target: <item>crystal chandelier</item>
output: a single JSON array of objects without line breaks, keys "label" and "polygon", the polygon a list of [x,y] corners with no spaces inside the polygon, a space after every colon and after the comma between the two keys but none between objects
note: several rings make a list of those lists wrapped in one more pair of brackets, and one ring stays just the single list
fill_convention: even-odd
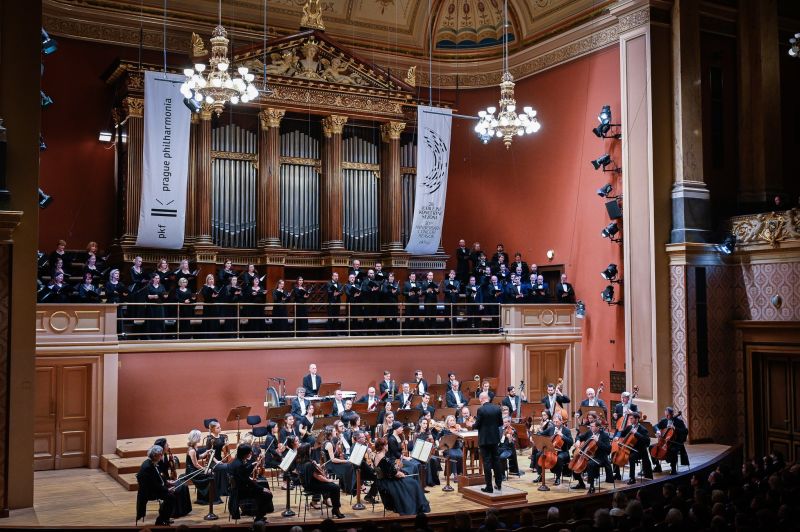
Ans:
[{"label": "crystal chandelier", "polygon": [[227,36],[227,32],[221,23],[221,0],[219,4],[219,21],[213,32],[210,40],[211,46],[211,53],[208,70],[203,62],[195,64],[193,69],[189,67],[183,71],[187,78],[181,87],[181,92],[187,100],[193,100],[198,110],[203,104],[212,109],[216,115],[220,115],[226,103],[236,104],[240,102],[246,103],[258,97],[259,91],[253,83],[255,75],[249,72],[248,67],[240,66],[237,70],[238,76],[232,77],[228,71],[230,64],[227,56],[229,40]]},{"label": "crystal chandelier", "polygon": [[800,57],[800,33],[796,33],[793,37],[789,39],[790,47],[788,54],[792,57],[796,58]]},{"label": "crystal chandelier", "polygon": [[514,92],[515,83],[508,67],[508,42],[507,38],[508,18],[508,0],[506,0],[504,7],[503,58],[503,74],[501,78],[500,89],[499,111],[493,105],[478,113],[479,121],[474,129],[484,144],[494,137],[502,138],[506,148],[509,149],[514,135],[520,136],[537,132],[541,126],[536,118],[537,112],[531,106],[524,106],[522,113],[517,113]]}]

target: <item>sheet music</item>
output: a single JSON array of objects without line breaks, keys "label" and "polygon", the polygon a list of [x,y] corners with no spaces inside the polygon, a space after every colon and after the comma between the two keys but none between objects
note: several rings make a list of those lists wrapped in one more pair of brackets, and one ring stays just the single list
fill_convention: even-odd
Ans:
[{"label": "sheet music", "polygon": [[350,456],[348,460],[350,463],[357,467],[361,465],[367,449],[367,446],[359,443],[356,443],[352,449]]},{"label": "sheet music", "polygon": [[427,440],[417,439],[415,442],[411,455],[411,457],[420,461],[420,462],[427,463],[430,458],[431,452],[432,452],[433,444]]},{"label": "sheet music", "polygon": [[294,449],[289,449],[283,459],[279,466],[282,471],[287,472],[296,458],[297,453]]}]

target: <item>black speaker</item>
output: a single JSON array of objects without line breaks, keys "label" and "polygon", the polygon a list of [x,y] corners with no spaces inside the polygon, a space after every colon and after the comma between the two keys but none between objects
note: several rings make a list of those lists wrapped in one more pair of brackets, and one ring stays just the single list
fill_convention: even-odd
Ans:
[{"label": "black speaker", "polygon": [[623,214],[621,209],[616,199],[605,202],[605,206],[607,210],[609,218],[613,220],[622,218]]}]

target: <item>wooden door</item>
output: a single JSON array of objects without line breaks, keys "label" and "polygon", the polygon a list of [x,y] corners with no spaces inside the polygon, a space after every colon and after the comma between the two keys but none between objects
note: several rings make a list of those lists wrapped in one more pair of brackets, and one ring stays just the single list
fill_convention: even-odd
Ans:
[{"label": "wooden door", "polygon": [[92,366],[88,364],[57,364],[37,365],[36,372],[34,458],[34,468],[38,470],[76,468],[89,465],[90,446]]},{"label": "wooden door", "polygon": [[[546,387],[548,383],[556,383],[564,374],[566,355],[566,347],[556,346],[545,347],[529,346],[528,351],[529,365],[526,386],[526,392],[529,402],[538,403],[547,394]],[[567,388],[565,384],[565,394]]]},{"label": "wooden door", "polygon": [[773,452],[780,452],[788,462],[800,459],[800,386],[800,357],[770,355],[759,357],[756,366],[757,378],[754,379],[754,394],[756,409],[756,418],[753,424],[755,435],[754,441],[758,454],[767,454]]}]

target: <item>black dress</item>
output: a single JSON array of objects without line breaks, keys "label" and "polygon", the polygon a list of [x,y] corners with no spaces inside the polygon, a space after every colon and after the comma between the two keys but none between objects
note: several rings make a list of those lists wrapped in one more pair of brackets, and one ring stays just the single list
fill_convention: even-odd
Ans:
[{"label": "black dress", "polygon": [[203,305],[202,314],[203,318],[201,328],[203,332],[202,338],[216,338],[219,331],[219,312],[217,304],[219,293],[214,287],[206,285],[200,291],[203,301]]},{"label": "black dress", "polygon": [[228,285],[221,289],[220,298],[225,304],[221,309],[221,315],[225,317],[223,329],[228,333],[224,336],[232,337],[236,337],[239,324],[239,311],[237,303],[240,301],[242,293],[241,287]]},{"label": "black dress", "polygon": [[[192,506],[189,491],[189,485],[185,484],[174,490],[175,500],[175,504],[172,509],[171,517],[175,518],[179,518],[189,514],[192,510]],[[158,470],[165,482],[169,480],[169,460],[167,455],[164,455],[161,461],[157,465]]]},{"label": "black dress", "polygon": [[392,509],[400,515],[415,515],[421,512],[426,513],[430,512],[430,506],[416,477],[396,478],[397,472],[394,461],[386,454],[377,465],[379,492],[389,494],[390,503],[384,497],[384,504],[388,504],[387,509]]},{"label": "black dress", "polygon": [[309,294],[308,290],[302,287],[295,287],[292,291],[293,302],[295,303],[295,325],[298,336],[304,336],[308,330],[308,309],[306,305]]},{"label": "black dress", "polygon": [[[138,270],[131,266],[129,276],[130,276],[129,295],[130,293],[129,301],[132,303],[145,303],[144,290],[148,284],[147,277],[143,269]],[[133,319],[142,318],[145,314],[144,307],[140,305],[134,305],[129,307],[127,313],[129,318]]]},{"label": "black dress", "polygon": [[[227,464],[215,462],[214,469],[214,477],[217,497],[228,495],[228,485]],[[215,438],[207,437],[207,444],[213,449],[216,460],[221,461],[222,459],[222,452],[228,441],[226,436],[221,434],[221,435]]]},{"label": "black dress", "polygon": [[246,329],[250,332],[252,337],[265,336],[265,329],[264,306],[266,302],[266,294],[261,287],[254,287],[249,285],[244,288],[244,299],[247,304],[243,307],[242,312],[243,316],[247,318],[248,321]]},{"label": "black dress", "polygon": [[329,451],[326,447],[327,445],[327,441],[324,445],[324,451],[326,459],[325,468],[329,473],[339,479],[339,483],[340,489],[346,493],[351,494],[355,494],[355,477],[352,463],[347,462],[343,463],[334,463]]},{"label": "black dress", "polygon": [[[429,486],[440,485],[439,474],[441,467],[438,457],[432,452],[428,461],[425,465],[426,485]],[[426,440],[433,435],[428,431],[422,433],[418,433],[409,451],[413,451],[413,445],[415,445],[421,440]]]},{"label": "black dress", "polygon": [[99,291],[95,285],[93,284],[86,285],[85,283],[81,283],[77,290],[78,296],[81,303],[100,303],[100,295]]},{"label": "black dress", "polygon": [[[164,308],[161,303],[165,300],[166,291],[162,285],[156,286],[151,284],[144,290],[148,304],[146,307],[145,317],[147,318],[145,325],[145,330],[147,334],[147,338],[153,340],[160,340],[164,339],[164,321],[165,315]],[[148,296],[157,296],[157,299],[152,299]]]},{"label": "black dress", "polygon": [[[191,482],[196,488],[197,496],[196,503],[200,505],[205,505],[209,504],[209,499],[208,501],[211,476],[202,473],[196,474],[198,475],[193,476]],[[186,460],[186,472],[184,476],[188,476],[199,470],[195,467],[187,451]],[[213,502],[216,504],[221,504],[222,500],[218,496],[216,501]]]},{"label": "black dress", "polygon": [[288,329],[288,319],[287,308],[285,304],[290,295],[283,290],[275,289],[272,294],[273,298],[272,327],[273,335],[278,336],[283,336]]},{"label": "black dress", "polygon": [[187,288],[177,288],[174,293],[172,299],[177,305],[179,310],[178,315],[178,324],[177,329],[179,338],[191,338],[192,334],[192,329],[191,320],[194,315],[196,296]]}]

